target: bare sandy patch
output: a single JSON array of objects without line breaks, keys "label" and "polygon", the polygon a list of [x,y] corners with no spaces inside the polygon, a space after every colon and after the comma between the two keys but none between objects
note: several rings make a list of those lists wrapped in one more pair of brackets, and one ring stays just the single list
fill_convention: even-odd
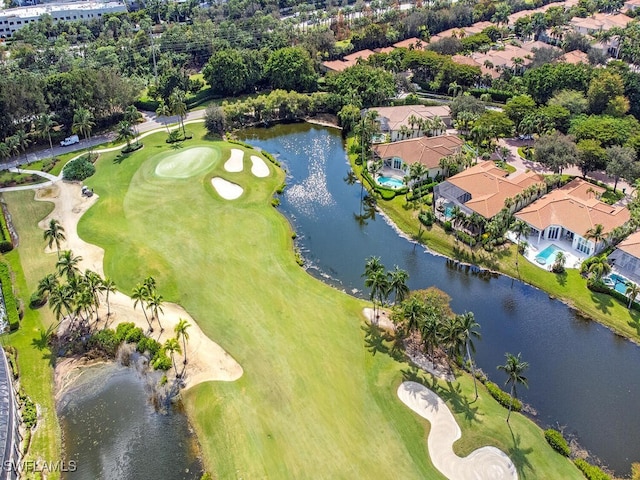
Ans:
[{"label": "bare sandy patch", "polygon": [[230,152],[231,154],[229,159],[225,162],[224,167],[227,172],[241,172],[243,169],[243,165],[244,151],[239,149],[232,148]]},{"label": "bare sandy patch", "polygon": [[211,181],[213,186],[221,197],[228,200],[233,200],[238,198],[242,195],[243,191],[242,187],[234,183],[228,181],[220,177],[213,177]]},{"label": "bare sandy patch", "polygon": [[453,443],[461,437],[461,431],[452,413],[442,399],[435,393],[426,387],[416,382],[406,381],[399,386],[397,394],[401,401],[413,411],[430,422],[431,426],[427,441],[428,449],[433,465],[445,476],[451,480],[518,480],[518,475],[515,466],[509,457],[503,452],[497,448],[489,446],[480,448],[463,458],[457,456],[453,450]]},{"label": "bare sandy patch", "polygon": [[253,155],[250,158],[252,162],[252,166],[251,171],[254,176],[261,178],[267,177],[269,174],[269,169],[267,165],[263,159],[257,156]]},{"label": "bare sandy patch", "polygon": [[[208,381],[233,381],[241,377],[243,372],[242,367],[225,351],[221,347],[206,336],[192,317],[180,305],[165,303],[163,307],[164,313],[159,317],[165,332],[161,333],[157,320],[153,326],[154,330],[152,337],[161,342],[175,336],[174,327],[182,317],[192,325],[188,330],[187,357],[188,361],[185,380],[186,388]],[[40,228],[46,229],[50,218],[56,218],[64,228],[66,240],[60,248],[70,250],[83,258],[79,266],[81,270],[90,269],[104,276],[103,266],[104,250],[80,239],[77,233],[77,225],[80,218],[97,200],[97,195],[88,198],[81,195],[79,184],[63,182],[57,182],[52,186],[36,190],[36,199],[42,201],[50,201],[54,203],[54,211],[39,223]],[[98,313],[100,320],[97,326],[102,327],[106,321],[109,327],[113,327],[122,322],[133,322],[144,330],[149,328],[141,309],[133,309],[133,302],[130,297],[120,292],[109,294],[110,316],[107,318],[107,307],[104,297]],[[55,254],[55,249],[49,252]]]}]

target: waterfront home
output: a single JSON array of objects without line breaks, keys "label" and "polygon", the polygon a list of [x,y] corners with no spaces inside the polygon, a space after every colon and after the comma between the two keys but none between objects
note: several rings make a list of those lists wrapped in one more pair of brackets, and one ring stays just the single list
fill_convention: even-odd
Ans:
[{"label": "waterfront home", "polygon": [[451,212],[456,207],[466,214],[471,216],[474,212],[489,220],[501,211],[509,201],[508,199],[523,199],[518,203],[513,203],[509,208],[516,209],[525,203],[523,193],[534,186],[539,186],[531,197],[536,196],[541,192],[544,184],[542,176],[533,172],[526,172],[511,178],[506,171],[497,167],[493,161],[485,161],[469,168],[451,177],[434,188],[434,201],[436,217],[443,221],[451,220]]},{"label": "waterfront home", "polygon": [[412,164],[421,163],[428,171],[428,177],[434,178],[443,173],[439,162],[445,157],[461,153],[464,141],[455,135],[443,135],[432,137],[421,137],[389,143],[375,145],[373,149],[375,156],[383,161],[381,176],[402,179],[407,175]]},{"label": "waterfront home", "polygon": [[615,271],[632,281],[640,284],[640,231],[637,231],[621,242],[613,252],[608,256],[609,262],[613,266]]},{"label": "waterfront home", "polygon": [[372,108],[378,113],[378,122],[380,126],[380,132],[385,135],[388,135],[391,142],[428,135],[435,136],[442,135],[447,129],[451,127],[451,116],[449,107],[446,105],[428,106],[420,105],[405,105],[401,106],[381,107]]},{"label": "waterfront home", "polygon": [[[525,222],[530,226],[531,230],[528,242],[535,249],[543,248],[551,242],[564,251],[577,257],[579,261],[596,253],[607,245],[606,236],[615,228],[623,225],[630,220],[630,213],[626,207],[609,205],[598,199],[605,189],[591,184],[578,177],[562,187],[552,191],[515,214],[516,218]],[[592,233],[598,231],[596,238],[592,238]]]}]

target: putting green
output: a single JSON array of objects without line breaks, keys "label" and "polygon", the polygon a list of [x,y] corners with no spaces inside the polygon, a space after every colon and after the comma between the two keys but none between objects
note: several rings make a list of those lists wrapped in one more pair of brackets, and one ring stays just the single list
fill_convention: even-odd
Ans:
[{"label": "putting green", "polygon": [[206,147],[194,147],[170,155],[162,159],[156,166],[155,175],[166,178],[183,179],[199,175],[207,171],[219,157],[219,151],[215,149]]}]

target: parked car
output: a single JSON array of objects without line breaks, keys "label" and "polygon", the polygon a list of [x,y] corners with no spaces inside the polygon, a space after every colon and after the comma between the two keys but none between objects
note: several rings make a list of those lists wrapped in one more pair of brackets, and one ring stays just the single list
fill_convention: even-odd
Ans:
[{"label": "parked car", "polygon": [[62,141],[60,142],[60,146],[69,146],[80,142],[79,136],[77,135],[73,135],[71,136],[66,138]]}]

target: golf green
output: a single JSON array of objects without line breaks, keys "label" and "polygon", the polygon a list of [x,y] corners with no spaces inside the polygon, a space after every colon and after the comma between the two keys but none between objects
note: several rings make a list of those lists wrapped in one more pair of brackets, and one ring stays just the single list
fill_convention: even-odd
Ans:
[{"label": "golf green", "polygon": [[156,165],[155,174],[161,177],[181,179],[193,177],[201,174],[207,171],[217,160],[220,154],[219,150],[205,147],[193,147],[179,152],[168,154],[160,154],[164,158]]}]

